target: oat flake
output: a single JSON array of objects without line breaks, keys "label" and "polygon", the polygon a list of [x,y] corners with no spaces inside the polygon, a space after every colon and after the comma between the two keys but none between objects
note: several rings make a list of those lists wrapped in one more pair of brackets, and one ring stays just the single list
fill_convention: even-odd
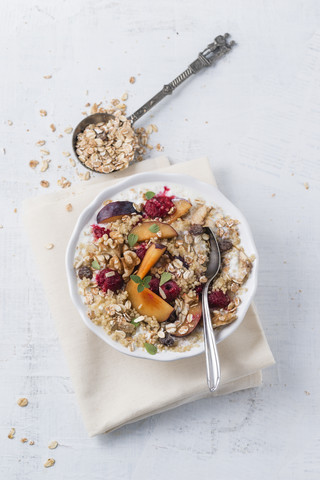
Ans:
[{"label": "oat flake", "polygon": [[17,402],[17,403],[20,407],[24,407],[28,405],[28,399],[23,397],[24,398],[19,398]]}]

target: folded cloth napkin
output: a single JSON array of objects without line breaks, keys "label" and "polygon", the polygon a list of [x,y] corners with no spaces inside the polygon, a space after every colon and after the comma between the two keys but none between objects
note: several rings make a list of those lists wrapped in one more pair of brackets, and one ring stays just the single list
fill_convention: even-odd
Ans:
[{"label": "folded cloth napkin", "polygon": [[[78,216],[100,191],[120,178],[143,171],[153,171],[157,169],[161,171],[187,174],[209,183],[216,184],[206,157],[199,159],[171,166],[165,156],[135,164],[125,171],[96,178],[76,185],[70,189],[25,200],[23,218],[33,251],[39,266],[41,276],[58,333],[69,367],[74,388],[86,428],[90,436],[112,431],[124,425],[212,394],[207,390],[205,360],[204,355],[172,362],[160,362],[135,358],[120,353],[109,346],[90,331],[82,321],[69,296],[65,270],[65,255],[66,247]],[[260,385],[262,380],[261,369],[272,364],[274,360],[263,332],[255,308],[251,306],[244,320],[237,330],[218,346],[221,368],[221,384],[216,394],[220,395]],[[65,210],[68,203],[72,203],[72,213]],[[54,248],[50,250],[46,249],[48,243],[54,244]]]}]

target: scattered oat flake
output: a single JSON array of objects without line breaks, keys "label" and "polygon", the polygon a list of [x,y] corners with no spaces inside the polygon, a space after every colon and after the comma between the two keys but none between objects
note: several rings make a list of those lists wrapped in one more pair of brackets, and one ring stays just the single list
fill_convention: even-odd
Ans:
[{"label": "scattered oat flake", "polygon": [[41,146],[45,145],[46,141],[44,140],[40,140],[36,142],[36,146]]},{"label": "scattered oat flake", "polygon": [[20,407],[24,407],[28,405],[28,399],[24,397],[20,398],[19,398],[17,402],[17,403]]},{"label": "scattered oat flake", "polygon": [[159,151],[163,151],[164,149],[164,147],[163,147],[159,144],[156,145],[156,150]]},{"label": "scattered oat flake", "polygon": [[52,131],[53,132],[57,131],[56,130],[56,128],[54,124],[50,124],[50,128]]},{"label": "scattered oat flake", "polygon": [[69,161],[71,165],[71,166],[75,167],[76,165],[76,163],[74,159],[70,158],[69,157]]},{"label": "scattered oat flake", "polygon": [[3,225],[0,224],[0,229],[3,229],[4,228]]},{"label": "scattered oat flake", "polygon": [[86,181],[90,179],[90,172],[87,172],[83,173],[79,173],[78,175],[81,180],[85,180]]},{"label": "scattered oat flake", "polygon": [[71,212],[73,209],[72,204],[70,203],[65,206],[67,207],[65,207],[68,212]]},{"label": "scattered oat flake", "polygon": [[2,151],[4,155],[6,154],[6,150],[3,146]]},{"label": "scattered oat flake", "polygon": [[42,77],[45,79],[51,79],[52,77],[52,75],[46,75]]},{"label": "scattered oat flake", "polygon": [[9,439],[13,439],[16,431],[15,428],[11,428],[10,433],[9,431],[8,437]]},{"label": "scattered oat flake", "polygon": [[53,458],[49,458],[44,464],[44,467],[47,468],[51,467],[55,464],[55,460]]},{"label": "scattered oat flake", "polygon": [[128,95],[129,94],[125,93],[121,96],[121,100],[124,101],[126,101],[128,99]]},{"label": "scattered oat flake", "polygon": [[270,196],[275,197],[277,195],[274,193]]},{"label": "scattered oat flake", "polygon": [[67,127],[64,131],[65,133],[70,134],[72,133],[73,129],[72,127]]},{"label": "scattered oat flake", "polygon": [[14,208],[14,213],[17,213],[17,208]]},{"label": "scattered oat flake", "polygon": [[24,437],[19,440],[23,443],[25,443],[29,440],[28,439]]},{"label": "scattered oat flake", "polygon": [[40,183],[40,185],[44,188],[48,188],[50,184],[48,181],[44,180],[43,179]]},{"label": "scattered oat flake", "polygon": [[56,449],[58,445],[58,442],[56,441],[52,441],[48,444],[48,448],[51,449]]},{"label": "scattered oat flake", "polygon": [[310,394],[310,392],[305,390],[304,392],[308,397]]},{"label": "scattered oat flake", "polygon": [[35,169],[39,163],[37,160],[32,160],[29,162],[29,166],[33,169]]},{"label": "scattered oat flake", "polygon": [[40,149],[41,154],[44,155],[49,155],[50,153],[48,150],[44,149]]},{"label": "scattered oat flake", "polygon": [[132,76],[131,78],[130,76],[129,82],[132,84],[134,84],[136,80],[134,76]]},{"label": "scattered oat flake", "polygon": [[154,132],[158,132],[158,127],[154,124],[152,124],[152,128]]},{"label": "scattered oat flake", "polygon": [[45,172],[48,169],[49,165],[49,161],[51,160],[42,160],[41,164],[40,169],[41,172]]},{"label": "scattered oat flake", "polygon": [[54,248],[54,244],[50,243],[46,245],[46,249],[50,250]]},{"label": "scattered oat flake", "polygon": [[44,117],[47,116],[47,111],[42,109],[40,111],[40,116]]},{"label": "scattered oat flake", "polygon": [[62,152],[65,157],[70,157],[71,153],[70,155],[70,152]]},{"label": "scattered oat flake", "polygon": [[13,125],[13,122],[10,120],[8,120],[8,125],[11,126]]},{"label": "scattered oat flake", "polygon": [[309,190],[310,187],[308,182],[305,182],[304,185],[305,189],[308,190]]},{"label": "scattered oat flake", "polygon": [[29,443],[29,445],[34,445],[34,441],[32,440],[30,440]]},{"label": "scattered oat flake", "polygon": [[66,179],[65,177],[60,177],[62,178],[57,181],[58,186],[60,186],[62,188],[69,188],[71,186],[71,182]]}]

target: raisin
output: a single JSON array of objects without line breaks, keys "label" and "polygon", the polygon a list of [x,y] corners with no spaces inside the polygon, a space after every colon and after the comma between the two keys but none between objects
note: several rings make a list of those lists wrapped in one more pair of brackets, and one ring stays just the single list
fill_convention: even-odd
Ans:
[{"label": "raisin", "polygon": [[160,338],[158,339],[161,344],[168,347],[173,346],[175,341],[173,337],[167,332],[166,333],[164,338]]},{"label": "raisin", "polygon": [[92,279],[93,275],[92,269],[90,267],[86,266],[83,266],[79,268],[78,272],[78,276],[81,280],[84,278]]},{"label": "raisin", "polygon": [[219,248],[222,253],[229,250],[233,247],[233,245],[231,241],[227,239],[223,239],[219,238],[218,241]]},{"label": "raisin", "polygon": [[199,224],[195,224],[190,226],[189,232],[193,235],[199,235],[203,233],[204,233],[204,228]]}]

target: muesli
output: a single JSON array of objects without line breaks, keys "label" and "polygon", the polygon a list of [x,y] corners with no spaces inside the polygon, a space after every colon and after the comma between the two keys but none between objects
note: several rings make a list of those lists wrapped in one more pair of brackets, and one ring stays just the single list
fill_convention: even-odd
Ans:
[{"label": "muesli", "polygon": [[202,198],[191,197],[176,184],[167,185],[154,184],[126,190],[112,199],[106,199],[98,212],[95,220],[83,230],[77,246],[74,263],[75,272],[77,276],[79,292],[87,308],[87,313],[92,322],[102,327],[111,338],[133,351],[137,348],[144,348],[152,355],[164,349],[183,352],[189,350],[203,339],[202,322],[201,292],[206,281],[206,268],[209,252],[209,237],[205,230],[205,226],[211,226],[217,238],[222,258],[221,270],[210,287],[209,304],[214,328],[222,327],[236,320],[241,290],[251,271],[253,258],[248,258],[241,245],[237,220],[225,215],[219,206],[207,204]]}]

